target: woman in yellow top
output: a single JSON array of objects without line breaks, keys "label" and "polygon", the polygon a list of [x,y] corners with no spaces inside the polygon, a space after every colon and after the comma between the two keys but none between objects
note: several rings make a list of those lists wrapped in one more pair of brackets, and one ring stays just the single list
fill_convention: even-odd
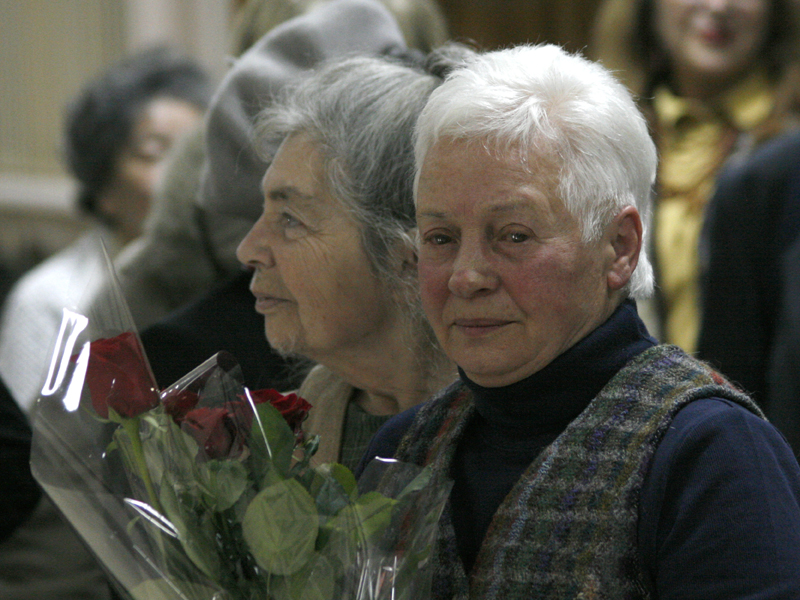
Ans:
[{"label": "woman in yellow top", "polygon": [[718,176],[724,165],[745,155],[763,141],[796,125],[800,103],[800,81],[796,60],[800,26],[800,5],[789,0],[607,0],[599,11],[593,55],[619,75],[639,97],[656,138],[660,159],[652,238],[659,298],[648,325],[666,342],[675,343],[690,352],[695,352],[700,321],[701,232]]}]

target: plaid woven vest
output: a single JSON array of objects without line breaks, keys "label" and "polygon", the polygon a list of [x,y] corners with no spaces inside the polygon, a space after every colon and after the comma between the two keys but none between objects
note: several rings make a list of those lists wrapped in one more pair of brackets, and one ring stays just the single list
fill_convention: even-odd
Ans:
[{"label": "plaid woven vest", "polygon": [[[458,556],[449,503],[441,519],[438,546],[434,559],[433,597],[437,600],[542,600],[651,599],[650,583],[640,564],[636,547],[639,493],[656,448],[678,410],[693,400],[714,397],[729,399],[764,417],[754,402],[728,384],[720,375],[674,346],[654,346],[630,361],[551,445],[544,449],[515,485],[494,515],[469,580]],[[419,464],[432,463],[438,475],[448,476],[457,444],[475,408],[470,391],[458,382],[422,408],[400,444],[395,458]]]}]

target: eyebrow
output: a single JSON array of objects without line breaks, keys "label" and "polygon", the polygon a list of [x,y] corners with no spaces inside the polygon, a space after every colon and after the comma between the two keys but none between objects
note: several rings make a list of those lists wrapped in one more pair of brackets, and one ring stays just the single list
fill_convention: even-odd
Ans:
[{"label": "eyebrow", "polygon": [[312,195],[305,194],[295,187],[290,185],[289,185],[272,188],[265,194],[265,199],[275,202],[281,202],[286,203],[294,201],[304,204],[309,204],[318,200]]},{"label": "eyebrow", "polygon": [[510,201],[510,202],[498,205],[492,206],[489,212],[494,213],[503,213],[512,212],[520,209],[536,212],[536,206],[524,201]]}]

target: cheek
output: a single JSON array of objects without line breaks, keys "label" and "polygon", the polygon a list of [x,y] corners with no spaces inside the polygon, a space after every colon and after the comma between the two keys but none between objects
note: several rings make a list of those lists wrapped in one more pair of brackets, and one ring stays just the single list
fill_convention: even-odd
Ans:
[{"label": "cheek", "polygon": [[132,159],[120,170],[120,177],[125,183],[125,185],[131,195],[136,195],[143,200],[148,202],[153,195],[162,169],[160,165]]},{"label": "cheek", "polygon": [[444,303],[449,293],[448,283],[450,275],[450,271],[446,266],[430,264],[426,262],[420,261],[418,265],[418,275],[421,299],[424,310],[430,316],[436,314]]},{"label": "cheek", "polygon": [[765,9],[742,15],[740,22],[740,52],[753,60],[757,57],[765,43],[768,34],[769,20]]}]

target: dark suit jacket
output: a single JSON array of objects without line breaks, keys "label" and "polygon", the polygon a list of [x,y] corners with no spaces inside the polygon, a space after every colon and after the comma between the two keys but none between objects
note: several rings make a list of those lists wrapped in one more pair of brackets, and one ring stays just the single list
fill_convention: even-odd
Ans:
[{"label": "dark suit jacket", "polygon": [[31,442],[31,430],[26,418],[1,380],[0,382],[0,491],[0,541],[4,540],[22,523],[26,520],[36,506],[42,492],[31,474],[30,464]]},{"label": "dark suit jacket", "polygon": [[699,357],[710,362],[722,372],[749,392],[768,410],[769,400],[767,374],[782,286],[781,267],[783,256],[800,230],[800,199],[797,194],[800,177],[800,134],[792,133],[768,142],[743,162],[731,165],[721,174],[716,192],[709,205],[704,238],[705,244],[700,253],[704,268],[701,329],[698,344]]},{"label": "dark suit jacket", "polygon": [[298,385],[304,372],[298,361],[284,359],[272,350],[265,337],[263,317],[255,311],[253,295],[249,291],[250,272],[242,272],[198,300],[174,312],[159,322],[150,326],[141,333],[141,338],[159,387],[166,388],[217,352],[227,351],[237,358],[242,369],[245,384],[252,389],[273,388],[280,390],[292,389]]},{"label": "dark suit jacket", "polygon": [[[769,401],[768,406],[768,416],[784,434],[797,455],[800,459],[800,237],[783,258],[783,280],[784,284],[780,309],[777,319],[768,376]],[[797,194],[800,198],[800,188]]]}]

